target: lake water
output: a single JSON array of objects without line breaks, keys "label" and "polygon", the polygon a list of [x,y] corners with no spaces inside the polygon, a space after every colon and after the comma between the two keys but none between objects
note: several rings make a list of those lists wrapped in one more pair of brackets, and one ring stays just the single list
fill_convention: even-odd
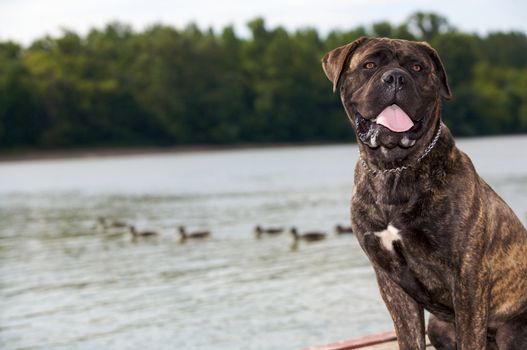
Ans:
[{"label": "lake water", "polygon": [[[336,145],[152,155],[0,163],[0,349],[296,349],[391,329],[391,322],[378,293],[371,267],[353,236],[338,236],[332,232],[334,224],[349,222],[348,207],[357,152],[355,145]],[[479,172],[509,204],[525,223],[527,208],[527,136],[460,140],[458,145],[471,156]],[[331,234],[326,241],[301,245],[295,250],[291,249],[291,238],[288,234],[256,240],[253,231],[255,224],[296,227],[300,230],[325,230]],[[160,233],[156,239],[133,241],[128,233],[120,231],[105,232],[94,226],[99,215],[134,223],[140,229],[154,229]],[[211,229],[214,235],[208,241],[180,244],[175,228],[182,223],[192,229]]]}]

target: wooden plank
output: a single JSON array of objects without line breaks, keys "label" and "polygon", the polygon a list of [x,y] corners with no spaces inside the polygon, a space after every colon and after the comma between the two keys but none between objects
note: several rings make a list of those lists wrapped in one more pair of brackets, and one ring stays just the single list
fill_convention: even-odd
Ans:
[{"label": "wooden plank", "polygon": [[[310,347],[304,350],[351,350],[355,349],[366,350],[399,350],[397,342],[395,331],[390,331],[382,333],[363,337],[357,339],[340,341],[320,346],[316,346]],[[433,350],[435,349],[430,343],[428,336],[426,339],[426,348],[429,350]]]},{"label": "wooden plank", "polygon": [[396,335],[394,331],[389,331],[383,333],[367,336],[352,340],[346,340],[320,346],[316,346],[310,347],[304,350],[346,350],[361,349],[365,349],[370,346],[378,345],[383,344],[388,345],[391,347],[374,348],[372,349],[386,350],[397,349],[396,339]]}]

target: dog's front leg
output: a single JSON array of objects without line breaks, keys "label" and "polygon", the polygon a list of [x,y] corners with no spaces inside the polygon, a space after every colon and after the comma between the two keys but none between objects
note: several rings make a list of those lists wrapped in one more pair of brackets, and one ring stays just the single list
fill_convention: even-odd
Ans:
[{"label": "dog's front leg", "polygon": [[456,334],[457,350],[483,350],[487,349],[487,334],[490,286],[488,275],[488,270],[478,264],[465,262],[462,267],[459,276],[455,279],[454,284],[453,298],[455,315]]},{"label": "dog's front leg", "polygon": [[398,285],[391,280],[385,272],[376,267],[375,270],[382,297],[390,313],[394,323],[400,350],[425,350],[425,338],[424,313],[423,308],[413,299]]}]

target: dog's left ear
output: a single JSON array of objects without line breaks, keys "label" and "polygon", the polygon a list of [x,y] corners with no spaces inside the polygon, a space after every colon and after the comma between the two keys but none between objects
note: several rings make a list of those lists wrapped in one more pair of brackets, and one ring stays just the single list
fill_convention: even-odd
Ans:
[{"label": "dog's left ear", "polygon": [[422,44],[434,63],[437,73],[441,81],[441,96],[449,101],[452,97],[452,94],[449,86],[446,72],[442,62],[436,50],[429,45],[429,44],[425,42],[420,42]]},{"label": "dog's left ear", "polygon": [[364,37],[360,37],[354,41],[344,46],[339,47],[331,51],[325,55],[322,59],[322,66],[325,73],[328,78],[333,84],[333,92],[335,92],[339,83],[342,74],[344,70],[344,67],[349,58],[357,48],[370,38]]}]

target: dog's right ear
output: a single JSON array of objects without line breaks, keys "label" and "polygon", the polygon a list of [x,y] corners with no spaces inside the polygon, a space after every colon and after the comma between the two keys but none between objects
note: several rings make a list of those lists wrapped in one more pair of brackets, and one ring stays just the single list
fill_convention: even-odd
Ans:
[{"label": "dog's right ear", "polygon": [[344,70],[344,66],[355,50],[369,39],[368,37],[360,37],[354,41],[349,44],[337,48],[331,51],[325,55],[322,59],[322,66],[325,73],[328,78],[333,84],[333,92],[335,92],[337,88],[342,74]]}]

